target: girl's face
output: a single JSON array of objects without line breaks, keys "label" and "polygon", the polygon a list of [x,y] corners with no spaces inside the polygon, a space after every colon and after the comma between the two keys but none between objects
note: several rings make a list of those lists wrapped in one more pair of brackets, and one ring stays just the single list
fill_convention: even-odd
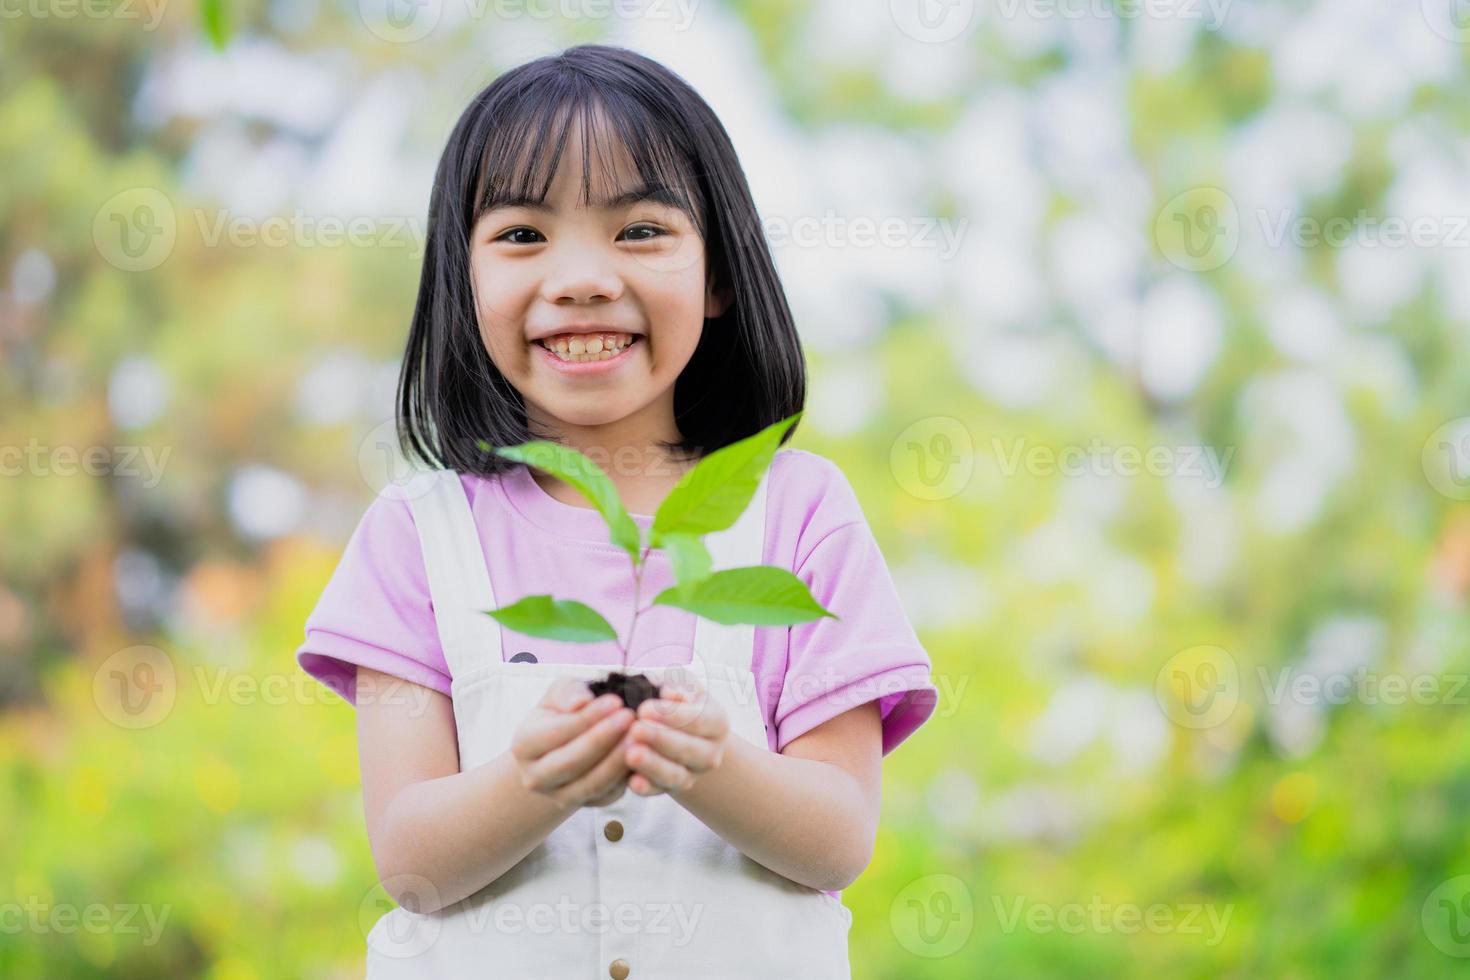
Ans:
[{"label": "girl's face", "polygon": [[[648,198],[617,199],[639,189],[638,171],[620,154],[615,175],[592,172],[589,204],[581,202],[581,135],[574,123],[543,206],[504,206],[483,213],[472,232],[470,263],[482,339],[493,362],[522,395],[533,430],[560,435],[577,428],[612,426],[598,434],[576,440],[584,445],[603,438],[623,444],[679,437],[673,421],[673,386],[700,341],[704,319],[722,314],[729,299],[717,299],[707,278],[705,246],[688,215],[671,204]],[[633,344],[611,361],[567,365],[538,340],[557,347],[558,336],[573,349],[593,346],[604,333],[636,334]],[[595,327],[599,330],[570,342],[567,332]]]}]

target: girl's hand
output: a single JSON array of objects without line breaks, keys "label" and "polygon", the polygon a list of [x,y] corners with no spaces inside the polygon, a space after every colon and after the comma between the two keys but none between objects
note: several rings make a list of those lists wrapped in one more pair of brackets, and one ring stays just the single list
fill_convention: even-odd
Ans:
[{"label": "girl's hand", "polygon": [[594,700],[586,684],[565,677],[550,686],[540,702],[527,715],[514,734],[510,750],[520,769],[522,784],[529,789],[547,796],[564,809],[611,804],[623,794],[630,771],[618,749],[634,716],[616,695],[609,694]]},{"label": "girl's hand", "polygon": [[627,784],[639,796],[652,796],[662,792],[678,793],[690,789],[699,775],[716,769],[721,765],[729,724],[725,710],[692,679],[663,684],[660,697],[643,702],[630,732],[631,743],[626,751],[626,764],[634,772]]}]

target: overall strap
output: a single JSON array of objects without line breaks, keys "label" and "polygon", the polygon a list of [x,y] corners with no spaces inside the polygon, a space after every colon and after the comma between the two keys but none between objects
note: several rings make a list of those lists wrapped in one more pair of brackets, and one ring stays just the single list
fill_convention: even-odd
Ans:
[{"label": "overall strap", "polygon": [[479,535],[458,473],[450,468],[426,472],[414,478],[428,488],[416,484],[408,495],[423,554],[434,613],[444,656],[452,678],[459,676],[478,664],[502,660],[499,623],[481,611],[497,607]]},{"label": "overall strap", "polygon": [[[704,536],[704,540],[712,558],[712,571],[762,564],[770,470],[769,466],[761,479],[747,508],[730,528]],[[700,617],[696,621],[694,636],[694,653],[710,670],[723,670],[742,682],[751,675],[755,626],[748,624],[727,625]]]}]

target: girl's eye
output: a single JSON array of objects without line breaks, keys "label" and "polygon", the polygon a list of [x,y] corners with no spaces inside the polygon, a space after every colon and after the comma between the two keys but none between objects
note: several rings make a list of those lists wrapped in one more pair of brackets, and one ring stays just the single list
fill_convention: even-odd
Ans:
[{"label": "girl's eye", "polygon": [[[525,233],[539,236],[540,233],[528,227],[517,227],[509,230],[496,237],[496,241],[510,240],[510,236]],[[517,241],[512,244],[532,244],[535,242]]]},{"label": "girl's eye", "polygon": [[650,241],[657,237],[666,234],[664,230],[656,226],[648,224],[640,224],[628,227],[626,233],[649,232],[653,233],[645,237],[637,237],[630,239],[633,241]]},{"label": "girl's eye", "polygon": [[[633,236],[628,240],[638,242],[646,242],[667,234],[663,229],[651,224],[638,224],[625,229],[624,234]],[[539,232],[532,228],[523,226],[508,230],[495,237],[494,241],[507,241],[513,244],[537,244],[536,240],[515,239],[511,236],[525,234],[542,238]]]}]

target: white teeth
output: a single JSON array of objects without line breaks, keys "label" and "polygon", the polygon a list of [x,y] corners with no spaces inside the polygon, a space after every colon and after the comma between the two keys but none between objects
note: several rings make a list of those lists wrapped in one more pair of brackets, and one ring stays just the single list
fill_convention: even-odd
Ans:
[{"label": "white teeth", "polygon": [[573,362],[606,360],[616,356],[635,341],[636,335],[622,333],[607,333],[586,335],[564,335],[553,338],[543,338],[541,344],[564,361]]}]

